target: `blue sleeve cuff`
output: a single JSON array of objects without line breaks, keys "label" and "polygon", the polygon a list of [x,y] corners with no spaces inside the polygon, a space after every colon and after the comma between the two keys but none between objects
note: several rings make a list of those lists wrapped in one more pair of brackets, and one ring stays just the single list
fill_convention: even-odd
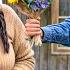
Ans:
[{"label": "blue sleeve cuff", "polygon": [[43,43],[48,42],[50,43],[52,37],[52,33],[51,28],[50,30],[47,26],[45,27],[41,27],[42,31],[43,31],[43,35],[42,40]]}]

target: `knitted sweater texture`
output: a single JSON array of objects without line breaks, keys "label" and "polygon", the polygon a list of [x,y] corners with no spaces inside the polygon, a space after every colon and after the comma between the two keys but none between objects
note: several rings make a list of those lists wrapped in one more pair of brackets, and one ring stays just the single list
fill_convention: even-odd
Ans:
[{"label": "knitted sweater texture", "polygon": [[29,37],[26,35],[26,30],[22,22],[15,12],[14,13],[13,9],[8,6],[4,4],[0,4],[0,10],[3,11],[5,20],[6,22],[6,27],[8,35],[8,41],[10,46],[9,51],[9,53],[4,53],[4,49],[3,44],[0,36],[0,70],[34,70],[34,65],[35,61],[33,56],[34,54],[34,53],[31,46],[30,45],[29,41],[28,41],[25,39]]}]

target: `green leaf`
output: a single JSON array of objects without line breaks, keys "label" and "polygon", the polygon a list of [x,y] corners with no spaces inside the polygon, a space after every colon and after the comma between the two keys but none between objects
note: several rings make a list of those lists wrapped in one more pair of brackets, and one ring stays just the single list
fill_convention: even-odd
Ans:
[{"label": "green leaf", "polygon": [[53,0],[49,0],[47,1],[51,4]]}]

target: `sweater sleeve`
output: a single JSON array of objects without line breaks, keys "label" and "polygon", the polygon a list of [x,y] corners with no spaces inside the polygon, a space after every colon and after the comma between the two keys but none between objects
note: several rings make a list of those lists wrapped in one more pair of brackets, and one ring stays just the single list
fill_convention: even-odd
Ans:
[{"label": "sweater sleeve", "polygon": [[42,42],[43,41],[44,42],[53,43],[62,44],[63,45],[70,46],[70,17],[68,17],[68,18],[63,21],[63,22],[56,24],[50,25],[43,27],[42,28],[44,34]]},{"label": "sweater sleeve", "polygon": [[[9,29],[8,30],[10,39],[12,39],[12,42],[11,42],[13,46],[13,50],[15,55],[15,59],[14,68],[13,66],[12,70],[34,70],[35,62],[34,55],[34,51],[33,51],[31,46],[30,45],[30,44],[28,40],[27,41],[28,37],[26,33],[26,30],[24,25],[20,19],[11,7],[7,6],[9,5],[2,4],[1,7],[2,5],[2,9],[5,14],[3,15],[6,15],[10,17],[10,19],[9,17],[10,23],[7,19],[8,24],[7,22]],[[11,28],[11,31],[9,31],[10,30]]]},{"label": "sweater sleeve", "polygon": [[14,46],[15,52],[15,58],[16,62],[15,60],[15,65],[13,69],[14,70],[34,70],[34,65],[35,61],[33,55],[34,57],[34,53],[31,46],[30,45],[29,41],[26,39],[28,39],[25,28],[23,24],[19,18],[20,17],[16,16],[15,29],[15,42]]},{"label": "sweater sleeve", "polygon": [[30,42],[26,39],[28,39],[27,33],[26,35],[26,30],[24,26],[24,25],[20,19],[17,15],[13,13],[15,17],[15,22],[14,27],[15,31],[13,32],[15,32],[14,37],[14,44],[15,58],[15,64],[13,69],[11,70],[34,70],[35,61],[34,58],[34,50],[33,52],[31,45],[30,47]]}]

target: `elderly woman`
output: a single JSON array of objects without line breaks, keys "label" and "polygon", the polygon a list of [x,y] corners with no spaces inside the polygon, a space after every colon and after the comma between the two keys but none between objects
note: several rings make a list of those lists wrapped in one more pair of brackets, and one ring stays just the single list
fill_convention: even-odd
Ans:
[{"label": "elderly woman", "polygon": [[23,24],[19,18],[13,10],[13,9],[8,6],[4,4],[0,4],[0,70],[34,70],[34,64],[35,62],[33,57],[34,53],[30,45],[29,41],[27,41],[28,36],[27,36],[25,28]]}]

